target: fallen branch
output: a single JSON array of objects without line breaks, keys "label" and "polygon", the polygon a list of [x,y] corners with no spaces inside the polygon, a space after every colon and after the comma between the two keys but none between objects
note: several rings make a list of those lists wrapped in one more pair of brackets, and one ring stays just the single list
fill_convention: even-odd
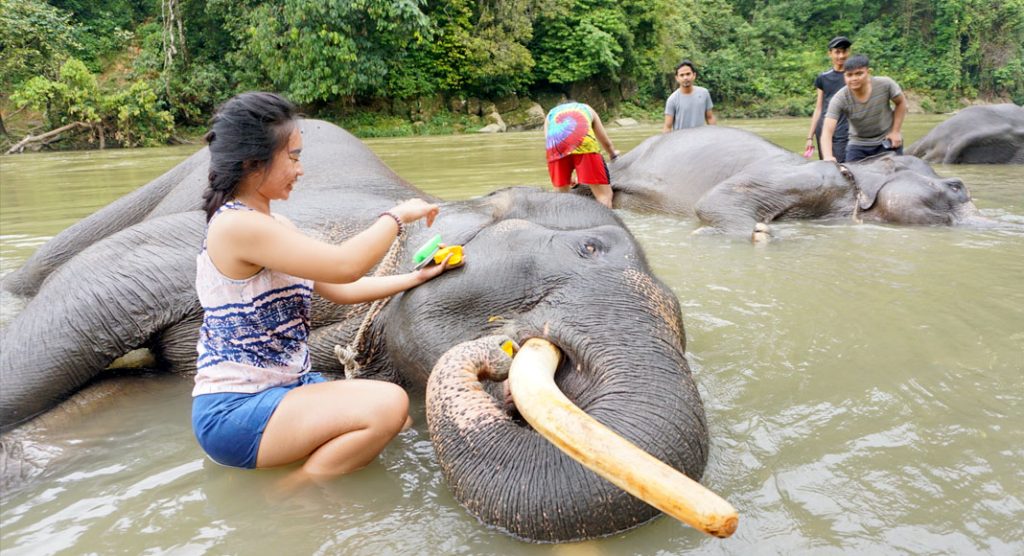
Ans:
[{"label": "fallen branch", "polygon": [[78,121],[47,132],[40,135],[28,135],[8,150],[5,154],[13,154],[23,152],[26,146],[35,143],[46,144],[57,138],[57,136],[69,131],[81,128],[92,129],[93,125],[89,123]]}]

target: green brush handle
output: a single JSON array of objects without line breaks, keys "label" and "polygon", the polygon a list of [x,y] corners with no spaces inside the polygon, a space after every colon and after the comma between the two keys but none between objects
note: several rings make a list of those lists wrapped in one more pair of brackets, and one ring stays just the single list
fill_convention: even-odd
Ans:
[{"label": "green brush handle", "polygon": [[416,266],[421,263],[433,254],[439,247],[439,245],[442,241],[442,236],[439,234],[433,237],[426,243],[416,251],[413,257],[413,262]]}]

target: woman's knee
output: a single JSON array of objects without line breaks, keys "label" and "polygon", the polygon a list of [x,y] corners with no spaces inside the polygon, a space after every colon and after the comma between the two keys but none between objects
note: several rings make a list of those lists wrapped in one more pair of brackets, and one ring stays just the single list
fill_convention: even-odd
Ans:
[{"label": "woman's knee", "polygon": [[404,389],[396,384],[381,382],[376,388],[375,396],[378,408],[377,414],[381,426],[391,429],[400,430],[408,414],[409,402],[408,395]]}]

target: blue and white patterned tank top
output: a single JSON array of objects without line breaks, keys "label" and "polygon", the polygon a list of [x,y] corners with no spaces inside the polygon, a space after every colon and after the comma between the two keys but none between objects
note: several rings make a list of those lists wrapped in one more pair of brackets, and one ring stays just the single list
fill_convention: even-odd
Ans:
[{"label": "blue and white patterned tank top", "polygon": [[[226,277],[216,268],[209,256],[204,242],[203,249],[197,257],[196,288],[204,313],[198,345],[197,371],[193,396],[222,392],[255,393],[271,387],[293,383],[311,369],[307,340],[309,335],[312,281],[264,268],[249,278],[238,280]],[[236,201],[230,201],[218,209],[213,219],[226,210],[253,210]]]}]

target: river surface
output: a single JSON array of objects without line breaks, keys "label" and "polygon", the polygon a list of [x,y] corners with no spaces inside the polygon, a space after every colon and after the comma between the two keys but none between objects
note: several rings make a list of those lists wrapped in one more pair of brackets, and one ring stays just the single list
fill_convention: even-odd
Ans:
[{"label": "river surface", "polygon": [[[694,219],[620,212],[647,252],[655,273],[675,291],[683,308],[690,362],[706,406],[712,449],[703,482],[738,508],[741,523],[734,537],[718,541],[666,517],[618,536],[567,545],[534,545],[511,539],[478,523],[454,501],[443,480],[426,429],[421,400],[413,401],[417,426],[401,435],[368,469],[281,501],[272,494],[282,471],[247,472],[220,467],[203,456],[189,429],[191,379],[158,374],[135,382],[122,395],[70,420],[42,426],[23,448],[48,465],[26,484],[8,487],[0,498],[0,546],[5,556],[21,554],[537,554],[1024,554],[1024,169],[1006,166],[939,166],[939,174],[963,178],[981,211],[999,224],[990,229],[920,228],[828,222],[773,224],[777,240],[762,246],[720,237],[693,236]],[[25,155],[0,158],[0,273],[7,274],[55,233],[172,167],[200,147],[186,147]],[[426,191],[450,200],[470,198],[506,185],[548,186],[539,131],[504,135],[374,139],[367,143],[398,173]],[[721,122],[751,130],[795,151],[802,148],[806,119]],[[658,131],[654,126],[609,129],[617,147],[624,151]],[[909,144],[944,118],[911,115],[906,131]],[[0,320],[7,323],[22,305],[5,293]]]}]

